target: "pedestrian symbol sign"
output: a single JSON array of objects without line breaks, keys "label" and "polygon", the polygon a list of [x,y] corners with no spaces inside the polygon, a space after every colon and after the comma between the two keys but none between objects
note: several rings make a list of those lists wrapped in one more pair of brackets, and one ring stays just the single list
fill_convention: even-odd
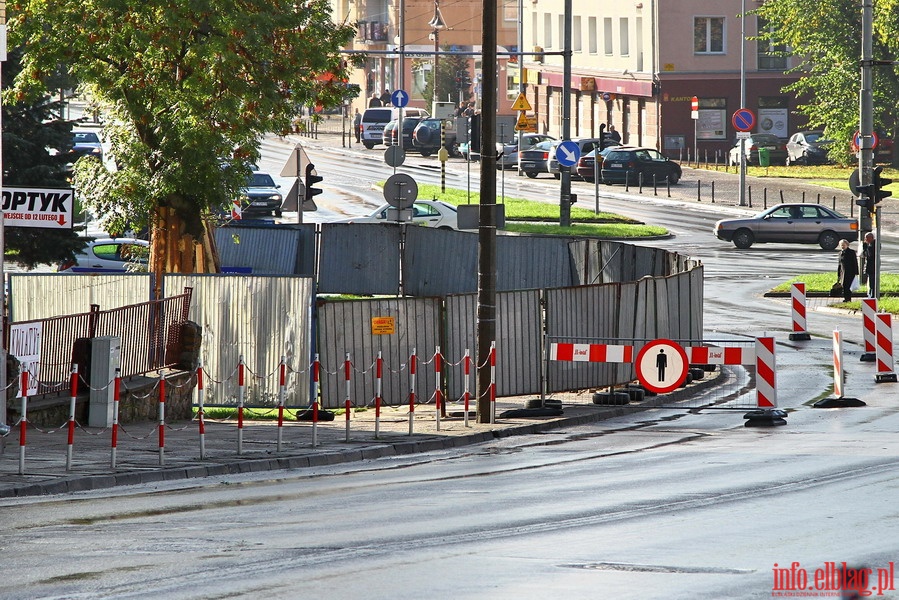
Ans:
[{"label": "pedestrian symbol sign", "polygon": [[689,361],[683,348],[674,341],[666,339],[658,339],[649,343],[641,349],[637,356],[635,365],[638,378],[642,385],[651,391],[658,393],[666,393],[672,391],[681,385],[685,379],[689,366]]},{"label": "pedestrian symbol sign", "polygon": [[513,104],[511,108],[512,110],[523,111],[530,111],[533,109],[523,93],[520,93]]}]

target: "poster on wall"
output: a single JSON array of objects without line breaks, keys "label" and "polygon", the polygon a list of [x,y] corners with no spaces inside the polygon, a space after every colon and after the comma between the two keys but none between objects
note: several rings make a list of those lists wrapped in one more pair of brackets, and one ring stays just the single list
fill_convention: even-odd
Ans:
[{"label": "poster on wall", "polygon": [[[43,322],[32,323],[14,324],[9,325],[9,353],[17,358],[21,365],[21,369],[28,372],[28,396],[37,394],[40,372],[40,357]],[[18,396],[21,397],[21,389]]]},{"label": "poster on wall", "polygon": [[726,139],[726,111],[723,109],[699,109],[699,117],[696,123],[696,138],[699,140],[721,140]]},{"label": "poster on wall", "polygon": [[781,138],[788,138],[788,108],[758,108],[758,133],[769,133]]}]

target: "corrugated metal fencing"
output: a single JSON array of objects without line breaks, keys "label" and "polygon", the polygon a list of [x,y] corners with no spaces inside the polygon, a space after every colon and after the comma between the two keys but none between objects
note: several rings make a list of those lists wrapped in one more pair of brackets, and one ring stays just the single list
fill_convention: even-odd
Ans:
[{"label": "corrugated metal fencing", "polygon": [[[253,275],[167,275],[164,284],[173,294],[192,287],[194,299],[189,318],[202,326],[206,395],[209,404],[237,404],[237,363],[242,355],[248,370],[245,404],[275,406],[278,398],[278,365],[283,355],[288,366],[288,406],[306,406],[311,396],[311,360],[319,352],[322,401],[326,407],[341,407],[347,396],[345,354],[350,354],[350,399],[358,405],[371,403],[376,393],[374,365],[380,351],[384,362],[381,397],[386,404],[404,404],[411,390],[410,359],[414,348],[418,358],[414,392],[420,400],[434,399],[434,350],[440,345],[447,398],[457,401],[464,393],[463,358],[467,349],[472,357],[468,389],[475,392],[477,234],[376,224],[330,224],[263,227],[246,226],[222,228],[216,234],[223,265],[252,269]],[[632,380],[631,365],[544,364],[543,336],[592,339],[659,338],[698,339],[702,334],[702,264],[666,251],[609,241],[554,237],[501,235],[497,239],[497,394],[504,396],[600,387]],[[153,280],[147,275],[12,275],[10,282],[11,314],[14,321],[81,312],[93,302],[105,309],[148,300]],[[402,272],[405,297],[344,301],[326,299],[319,294],[397,295]],[[299,275],[318,273],[318,289],[313,278]]]}]

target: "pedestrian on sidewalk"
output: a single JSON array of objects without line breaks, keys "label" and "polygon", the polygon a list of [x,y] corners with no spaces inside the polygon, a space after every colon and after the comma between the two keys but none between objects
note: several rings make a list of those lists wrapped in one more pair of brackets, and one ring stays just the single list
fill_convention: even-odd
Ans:
[{"label": "pedestrian on sidewalk", "polygon": [[842,287],[844,302],[850,302],[852,297],[852,289],[853,281],[858,277],[858,264],[856,254],[851,248],[848,240],[842,239],[839,243],[840,252],[839,256],[838,273],[838,281]]},{"label": "pedestrian on sidewalk", "polygon": [[867,232],[864,237],[861,254],[864,260],[864,275],[867,285],[867,296],[870,298],[875,298],[876,288],[876,247],[874,234],[871,232]]},{"label": "pedestrian on sidewalk", "polygon": [[353,122],[353,128],[356,142],[360,144],[361,138],[361,130],[362,116],[358,108],[356,107]]}]

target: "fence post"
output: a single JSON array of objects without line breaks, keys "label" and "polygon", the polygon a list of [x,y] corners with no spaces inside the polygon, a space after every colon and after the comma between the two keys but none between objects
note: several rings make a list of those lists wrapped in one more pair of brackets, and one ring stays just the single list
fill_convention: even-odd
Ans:
[{"label": "fence post", "polygon": [[496,341],[491,342],[489,360],[490,358],[490,395],[489,399],[490,403],[490,423],[495,424],[496,401]]},{"label": "fence post", "polygon": [[350,440],[350,432],[351,398],[351,369],[350,354],[345,352],[344,372],[345,376],[345,387],[346,391],[345,400],[345,438],[348,443]]},{"label": "fence post", "polygon": [[436,426],[438,432],[441,428],[441,412],[442,408],[441,387],[441,380],[442,372],[440,346],[438,345],[435,350],[434,360],[435,364],[435,400]]},{"label": "fence post", "polygon": [[319,408],[318,401],[320,389],[320,362],[319,353],[314,354],[313,373],[313,387],[312,410],[312,447],[315,448],[318,444],[318,433],[317,429],[319,417]]},{"label": "fence post", "polygon": [[409,436],[413,435],[415,402],[415,383],[417,358],[416,353],[416,348],[413,348],[410,358],[410,382],[409,405],[409,414],[408,418]]},{"label": "fence post", "polygon": [[27,406],[28,384],[28,371],[22,368],[20,383],[21,399],[20,437],[19,444],[20,444],[19,463],[19,475],[25,475],[25,456],[26,442],[27,420]]},{"label": "fence post", "polygon": [[111,437],[111,469],[116,470],[117,454],[118,421],[119,415],[121,380],[120,368],[115,368],[115,374],[113,396],[113,413]]},{"label": "fence post", "polygon": [[159,456],[159,465],[164,467],[165,461],[164,453],[165,445],[165,410],[166,388],[166,382],[164,374],[160,379],[159,386],[159,417],[158,434]]},{"label": "fence post", "polygon": [[381,396],[382,388],[382,370],[383,366],[382,353],[380,350],[377,355],[376,366],[376,386],[375,409],[375,439],[379,439],[380,427]]},{"label": "fence post", "polygon": [[198,428],[200,448],[200,459],[203,460],[206,458],[205,444],[205,413],[204,409],[205,393],[203,378],[203,372],[202,359],[199,359],[196,373],[197,377],[198,416]]},{"label": "fence post", "polygon": [[464,368],[464,427],[470,427],[469,420],[470,398],[470,364],[471,360],[470,355],[470,350],[466,348],[463,360]]},{"label": "fence post", "polygon": [[72,467],[75,426],[75,416],[78,381],[78,366],[76,362],[71,367],[70,388],[70,400],[67,444],[66,467],[66,471],[70,471]]},{"label": "fence post", "polygon": [[278,422],[277,445],[277,452],[281,453],[283,444],[283,429],[286,387],[286,357],[282,355],[279,365],[279,381]]},{"label": "fence post", "polygon": [[237,454],[242,456],[243,448],[243,431],[244,409],[245,376],[244,369],[245,367],[243,354],[239,356],[238,373],[238,445]]}]

